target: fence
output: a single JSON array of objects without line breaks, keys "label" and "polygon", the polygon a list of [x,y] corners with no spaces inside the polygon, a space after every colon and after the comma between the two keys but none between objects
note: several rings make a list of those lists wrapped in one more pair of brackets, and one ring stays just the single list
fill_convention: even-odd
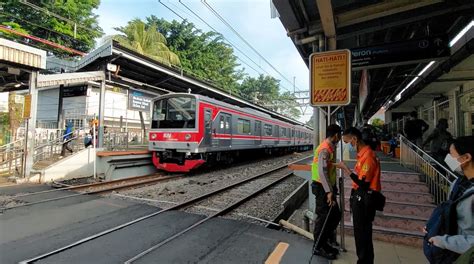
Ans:
[{"label": "fence", "polygon": [[404,166],[420,173],[423,175],[425,182],[428,186],[437,204],[447,200],[450,187],[457,178],[457,176],[452,172],[433,158],[420,148],[401,135],[400,137],[400,163]]},{"label": "fence", "polygon": [[5,175],[10,176],[18,176],[23,175],[24,165],[24,140],[19,140],[0,146],[0,175],[5,176]]},{"label": "fence", "polygon": [[104,134],[104,148],[111,150],[127,150],[131,148],[140,148],[147,147],[148,142],[147,138],[143,137],[142,133],[130,132],[112,132]]}]

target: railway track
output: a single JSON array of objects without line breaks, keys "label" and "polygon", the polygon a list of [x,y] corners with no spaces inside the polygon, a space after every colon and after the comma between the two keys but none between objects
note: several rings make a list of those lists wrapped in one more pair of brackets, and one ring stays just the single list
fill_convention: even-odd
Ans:
[{"label": "railway track", "polygon": [[[228,185],[216,190],[214,190],[165,209],[160,210],[125,223],[111,228],[74,242],[65,246],[43,254],[20,262],[21,263],[32,263],[52,256],[73,248],[87,242],[98,238],[156,216],[168,211],[181,209],[194,206],[199,206],[199,203],[213,196],[221,197],[225,192],[233,193],[244,190],[243,194],[236,197],[228,202],[225,207],[201,220],[195,223],[183,230],[167,238],[158,244],[154,245],[125,262],[126,263],[131,263],[135,261],[171,241],[213,218],[224,215],[228,213],[247,201],[259,194],[291,176],[293,173],[287,170],[287,165],[309,158],[304,156],[304,158],[277,167],[270,170]],[[255,183],[260,181],[260,185]]]},{"label": "railway track", "polygon": [[181,175],[171,176],[165,176],[161,174],[152,174],[154,175],[149,175],[133,177],[128,178],[102,182],[85,184],[73,186],[64,187],[55,189],[36,192],[20,194],[18,195],[12,196],[12,198],[19,198],[62,191],[77,191],[79,192],[62,196],[46,199],[8,207],[0,207],[0,212],[16,208],[54,201],[75,197],[85,195],[97,194],[104,193],[127,188],[135,187],[181,177]]}]

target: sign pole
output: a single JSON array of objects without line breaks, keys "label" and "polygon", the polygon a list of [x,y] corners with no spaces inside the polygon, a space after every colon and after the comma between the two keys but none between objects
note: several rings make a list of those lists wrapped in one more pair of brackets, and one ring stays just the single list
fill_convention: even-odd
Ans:
[{"label": "sign pole", "polygon": [[[335,41],[329,41],[330,44],[329,51],[310,54],[310,74],[311,90],[310,94],[312,107],[319,107],[320,114],[319,118],[320,128],[320,132],[324,126],[331,124],[331,108],[333,105],[337,109],[342,106],[350,104],[351,98],[351,52],[348,50],[335,50]],[[341,250],[345,252],[344,216],[344,182],[341,172],[339,176],[340,202],[342,217],[340,228]],[[342,161],[342,147],[339,151],[340,160]],[[321,132],[320,136],[323,140],[325,136]],[[327,118],[323,118],[325,113]],[[328,109],[326,113],[324,109]]]}]

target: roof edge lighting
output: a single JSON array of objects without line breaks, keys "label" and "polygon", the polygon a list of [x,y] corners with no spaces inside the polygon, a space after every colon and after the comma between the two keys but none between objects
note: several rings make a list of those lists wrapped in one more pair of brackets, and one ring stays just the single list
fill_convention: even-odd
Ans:
[{"label": "roof edge lighting", "polygon": [[458,41],[468,32],[471,27],[474,27],[474,20],[471,20],[469,24],[465,27],[449,42],[449,46],[451,47]]},{"label": "roof edge lighting", "polygon": [[424,74],[436,61],[430,61],[415,77],[399,92],[395,98],[395,102],[399,101],[401,98],[403,93],[416,82],[416,80]]}]

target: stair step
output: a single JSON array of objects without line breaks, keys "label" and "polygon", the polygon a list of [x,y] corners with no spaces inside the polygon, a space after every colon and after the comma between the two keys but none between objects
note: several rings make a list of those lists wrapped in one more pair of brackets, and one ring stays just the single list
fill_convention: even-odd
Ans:
[{"label": "stair step", "polygon": [[[430,217],[432,213],[436,206],[433,204],[424,204],[404,202],[386,201],[384,209],[384,214],[395,214],[409,216],[413,216],[426,219]],[[349,199],[347,196],[345,199],[345,211],[349,211],[350,208]]]},{"label": "stair step", "polygon": [[[408,232],[420,232],[425,225],[427,220],[426,218],[405,216],[396,214],[382,213],[377,212],[377,215],[375,216],[373,224],[377,226],[385,228],[402,230]],[[351,221],[351,216],[348,211],[344,215],[345,221]]]},{"label": "stair step", "polygon": [[420,182],[422,179],[420,174],[414,173],[410,173],[382,172],[381,175],[381,180],[384,181],[391,181],[410,182]]},{"label": "stair step", "polygon": [[[428,193],[429,191],[429,187],[423,182],[398,181],[386,180],[381,180],[382,189],[385,190],[403,191],[420,192],[424,192]],[[352,181],[351,179],[346,177],[344,181],[345,187],[351,187],[352,185]]]},{"label": "stair step", "polygon": [[[414,192],[402,191],[386,190],[382,190],[383,195],[386,197],[387,201],[407,202],[409,203],[430,204],[433,202],[433,198],[431,194],[422,192]],[[345,197],[347,198],[349,197],[351,192],[351,188],[347,187],[345,187]]]}]

